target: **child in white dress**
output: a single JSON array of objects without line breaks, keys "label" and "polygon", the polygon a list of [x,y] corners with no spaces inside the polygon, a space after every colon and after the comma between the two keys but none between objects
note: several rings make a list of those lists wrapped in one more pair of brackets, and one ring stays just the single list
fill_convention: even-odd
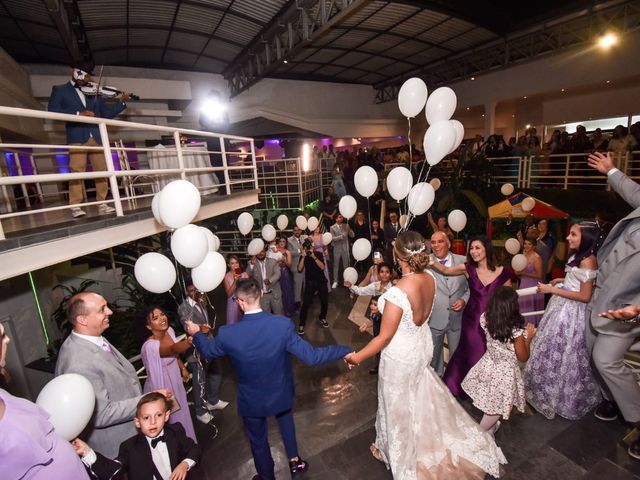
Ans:
[{"label": "child in white dress", "polygon": [[487,431],[496,431],[499,426],[499,418],[508,419],[514,405],[520,412],[524,412],[525,404],[524,384],[518,362],[525,362],[529,357],[529,347],[536,330],[534,324],[528,323],[525,331],[523,318],[520,313],[517,293],[510,287],[502,286],[497,288],[488,302],[487,311],[480,317],[480,324],[485,331],[487,342],[487,349],[484,355],[469,372],[462,383],[462,387],[471,398],[475,406],[484,413],[480,426]]}]

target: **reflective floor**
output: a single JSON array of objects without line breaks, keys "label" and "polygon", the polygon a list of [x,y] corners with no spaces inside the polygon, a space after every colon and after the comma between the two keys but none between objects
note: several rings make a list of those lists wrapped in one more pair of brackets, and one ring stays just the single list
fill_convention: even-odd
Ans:
[{"label": "reflective floor", "polygon": [[[368,447],[375,437],[374,423],[377,404],[377,378],[368,373],[370,365],[364,364],[349,372],[342,363],[311,368],[295,362],[296,396],[294,411],[300,455],[311,464],[309,472],[295,477],[308,480],[392,479],[384,465],[371,458]],[[622,421],[606,423],[596,419],[590,414],[577,422],[558,418],[550,421],[536,413],[528,415],[516,415],[502,425],[495,437],[508,460],[503,479],[597,479],[616,480],[640,478],[640,462],[629,458],[622,440],[630,430]],[[214,429],[197,422],[196,428],[203,450],[202,462],[194,478],[213,480],[249,480],[255,473],[251,453],[235,408],[236,388],[233,367],[226,362],[222,398],[232,402],[224,411],[216,413],[213,423],[218,427],[218,435],[213,439]],[[347,319],[353,302],[343,287],[330,294],[329,321],[331,328],[324,329],[310,319],[317,318],[318,304],[311,310],[305,338],[315,345],[347,344],[358,350],[371,338],[368,334],[360,334],[354,324]],[[291,479],[283,447],[275,421],[271,421],[269,431],[272,454],[276,463],[276,478]],[[477,420],[482,414],[468,403],[462,403]],[[214,299],[221,313],[223,299]]]}]

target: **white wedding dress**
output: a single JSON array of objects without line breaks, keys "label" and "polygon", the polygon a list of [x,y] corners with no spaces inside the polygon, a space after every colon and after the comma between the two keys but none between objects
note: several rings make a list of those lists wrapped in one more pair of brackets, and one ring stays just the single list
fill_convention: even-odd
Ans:
[{"label": "white wedding dress", "polygon": [[411,305],[405,293],[397,287],[392,287],[379,299],[378,308],[383,312],[386,302],[392,302],[404,311],[394,337],[382,352],[379,369],[378,404],[375,445],[396,480],[484,478],[486,473],[498,478],[501,464],[505,464],[506,460],[500,448],[496,445],[492,434],[483,431],[451,394],[449,390],[430,366],[433,352],[432,336],[427,321],[420,327],[414,323]]}]

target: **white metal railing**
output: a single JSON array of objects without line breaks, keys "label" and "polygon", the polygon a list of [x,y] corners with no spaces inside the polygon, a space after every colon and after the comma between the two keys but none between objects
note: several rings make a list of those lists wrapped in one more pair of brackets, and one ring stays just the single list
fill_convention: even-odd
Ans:
[{"label": "white metal railing", "polygon": [[[10,191],[15,186],[19,186],[27,203],[29,185],[36,185],[37,191],[42,192],[41,184],[54,186],[62,182],[103,178],[108,179],[112,200],[102,201],[88,201],[72,206],[83,207],[112,202],[118,216],[125,216],[124,202],[153,196],[154,192],[137,195],[135,189],[125,189],[125,196],[120,195],[118,180],[131,179],[143,175],[159,179],[169,176],[185,179],[191,175],[221,175],[225,181],[218,181],[220,188],[224,188],[227,194],[242,190],[259,188],[254,144],[252,138],[225,135],[202,131],[91,117],[78,116],[44,111],[0,106],[0,115],[17,118],[35,118],[47,121],[85,123],[99,126],[102,144],[96,146],[42,144],[34,143],[0,143],[0,153],[29,154],[34,175],[22,175],[20,160],[15,161],[18,175],[10,176],[0,170],[0,207],[4,206],[5,213],[0,213],[0,240],[5,238],[2,221],[9,218],[70,209],[71,205],[48,205],[41,208],[16,211],[12,206],[13,199]],[[126,136],[130,132],[149,135],[151,140],[159,139],[162,134],[172,136],[174,144],[164,149],[163,153],[174,154],[171,168],[150,168],[131,170],[119,170],[115,168],[112,153],[136,152],[141,157],[148,157],[151,148],[111,146],[114,139]],[[55,171],[55,156],[76,150],[104,153],[107,171],[76,173],[60,173]],[[181,135],[202,138],[218,138],[221,150],[202,150],[200,154],[221,156],[222,166],[212,167],[211,163],[194,165],[188,161],[193,152],[188,152],[188,146],[181,144]],[[251,152],[225,151],[225,140],[238,143],[249,143]],[[42,162],[49,162],[45,169],[40,168]],[[49,173],[40,173],[41,169]]]}]

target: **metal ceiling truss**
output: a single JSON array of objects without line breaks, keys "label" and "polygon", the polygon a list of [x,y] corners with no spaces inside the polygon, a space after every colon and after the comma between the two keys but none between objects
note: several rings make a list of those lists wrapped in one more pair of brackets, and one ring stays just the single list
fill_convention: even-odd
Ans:
[{"label": "metal ceiling truss", "polygon": [[229,83],[229,88],[232,96],[236,96],[270,74],[283,62],[293,58],[301,49],[328,32],[331,27],[339,23],[373,0],[297,0],[273,19],[266,31],[249,46],[224,73]]},{"label": "metal ceiling truss", "polygon": [[91,50],[76,0],[41,0],[47,10],[50,18],[56,28],[69,55],[70,62],[78,65],[94,63]]},{"label": "metal ceiling truss", "polygon": [[566,49],[592,44],[596,38],[609,30],[614,30],[621,34],[629,33],[640,29],[640,2],[630,1],[608,8],[591,10],[587,13],[572,17],[564,21],[548,23],[517,37],[509,38],[467,51],[461,54],[447,57],[414,70],[381,85],[376,85],[376,104],[395,100],[403,82],[408,78],[417,76],[423,79],[431,90],[440,86],[487,72],[509,67],[538,57]]}]

